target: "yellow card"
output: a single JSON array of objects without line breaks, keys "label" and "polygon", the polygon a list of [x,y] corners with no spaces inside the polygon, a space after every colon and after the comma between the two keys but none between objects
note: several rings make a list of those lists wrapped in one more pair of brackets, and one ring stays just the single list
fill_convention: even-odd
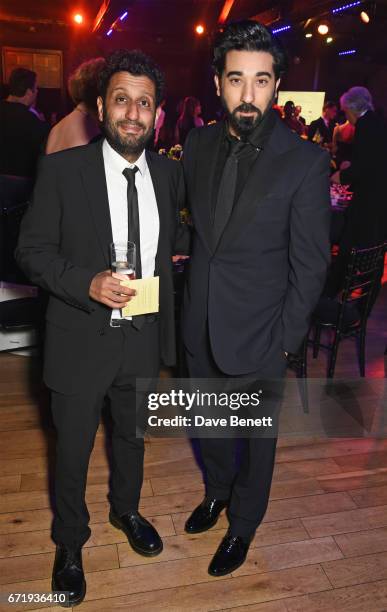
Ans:
[{"label": "yellow card", "polygon": [[122,285],[135,289],[138,293],[128,303],[126,307],[122,309],[122,316],[126,317],[159,312],[159,276],[147,278],[124,281],[120,281]]}]

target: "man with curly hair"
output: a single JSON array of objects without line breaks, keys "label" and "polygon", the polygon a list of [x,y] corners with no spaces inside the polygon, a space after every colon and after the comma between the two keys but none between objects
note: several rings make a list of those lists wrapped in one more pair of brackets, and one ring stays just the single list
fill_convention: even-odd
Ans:
[{"label": "man with curly hair", "polygon": [[[45,346],[44,379],[51,392],[53,418],[57,434],[53,538],[57,545],[52,584],[53,590],[69,592],[69,605],[77,605],[84,599],[86,589],[81,552],[90,535],[89,518],[85,497],[88,464],[99,422],[103,401],[108,399],[113,423],[110,505],[110,522],[125,533],[133,549],[140,554],[150,556],[160,554],[163,544],[156,530],[138,511],[143,475],[144,440],[136,437],[136,377],[153,378],[158,376],[160,361],[172,366],[175,356],[172,257],[180,209],[185,201],[181,164],[144,150],[152,139],[162,97],[163,76],[152,60],[140,52],[123,50],[112,53],[100,75],[98,111],[105,138],[99,142],[48,155],[42,161],[32,203],[23,221],[17,252],[18,263],[33,282],[49,292]],[[109,242],[126,242],[135,225],[140,239],[136,246],[141,265],[136,274],[144,278],[156,275],[160,277],[159,314],[122,319],[120,311],[134,295],[134,291],[119,284],[127,277],[109,271]]]}]

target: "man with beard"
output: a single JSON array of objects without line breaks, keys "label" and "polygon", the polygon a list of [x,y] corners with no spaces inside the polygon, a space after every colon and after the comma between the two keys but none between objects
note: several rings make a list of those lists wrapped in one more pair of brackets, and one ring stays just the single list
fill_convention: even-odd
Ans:
[{"label": "man with beard", "polygon": [[[183,320],[183,337],[190,376],[196,378],[223,378],[231,384],[230,377],[267,381],[284,377],[287,363],[298,350],[308,329],[308,319],[321,293],[329,259],[329,159],[326,153],[300,138],[285,126],[272,107],[285,67],[285,56],[282,47],[268,29],[253,20],[228,24],[219,34],[214,49],[215,86],[226,113],[226,121],[191,131],[184,149],[184,168],[194,228],[193,247],[184,299]],[[233,438],[200,440],[203,461],[206,469],[206,496],[187,520],[185,528],[188,533],[203,532],[215,525],[221,511],[226,507],[230,526],[209,566],[209,574],[219,576],[230,573],[244,562],[252,538],[266,511],[272,478],[277,436],[274,430],[271,437],[249,437],[237,443]],[[241,451],[237,466],[235,460],[235,446]]]},{"label": "man with beard", "polygon": [[[184,179],[180,164],[143,150],[152,139],[162,97],[163,76],[152,60],[138,51],[115,51],[108,59],[100,77],[100,96],[97,101],[105,139],[99,142],[53,154],[43,158],[31,206],[23,221],[17,253],[19,264],[32,281],[49,292],[45,349],[44,378],[52,393],[52,412],[57,434],[53,538],[57,545],[52,584],[53,590],[69,592],[69,604],[76,605],[84,599],[86,587],[82,566],[81,549],[90,536],[89,516],[85,500],[87,471],[104,399],[108,399],[113,423],[110,505],[110,522],[126,534],[130,544],[137,553],[148,556],[160,554],[163,546],[157,530],[137,512],[143,477],[144,440],[136,437],[136,377],[153,378],[158,376],[160,360],[171,366],[175,358],[173,291],[171,264],[178,218],[178,209],[184,205]],[[119,284],[127,277],[110,272],[109,243],[125,241],[137,231],[137,251],[140,262],[136,276],[160,276],[159,314],[122,319],[120,311],[133,296],[134,291]]]}]

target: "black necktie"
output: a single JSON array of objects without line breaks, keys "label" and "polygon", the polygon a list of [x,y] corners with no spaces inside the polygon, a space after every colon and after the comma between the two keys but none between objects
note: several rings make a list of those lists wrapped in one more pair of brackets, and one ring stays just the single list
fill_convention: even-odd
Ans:
[{"label": "black necktie", "polygon": [[237,180],[238,168],[238,154],[247,143],[239,140],[233,140],[231,144],[229,155],[226,160],[222,174],[217,197],[214,219],[213,230],[213,245],[216,246],[226,226],[231,215],[234,203]]},{"label": "black necktie", "polygon": [[[142,278],[140,239],[140,229],[138,203],[137,190],[135,184],[135,174],[138,170],[137,165],[132,168],[124,168],[123,173],[128,182],[127,191],[128,219],[128,241],[133,242],[136,246],[136,278]],[[132,317],[132,325],[137,329],[141,329],[141,328],[145,321],[144,315],[139,315]]]},{"label": "black necktie", "polygon": [[142,276],[141,260],[140,237],[140,231],[139,216],[137,190],[135,184],[135,174],[138,170],[137,165],[132,168],[125,168],[123,174],[127,180],[128,184],[127,189],[128,222],[128,241],[133,242],[136,246],[136,278],[141,278]]}]

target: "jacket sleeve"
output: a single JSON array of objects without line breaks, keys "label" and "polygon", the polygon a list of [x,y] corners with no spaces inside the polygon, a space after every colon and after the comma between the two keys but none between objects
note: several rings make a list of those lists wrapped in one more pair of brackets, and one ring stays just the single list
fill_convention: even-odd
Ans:
[{"label": "jacket sleeve", "polygon": [[180,161],[177,165],[177,177],[176,200],[176,233],[175,238],[174,253],[180,255],[189,255],[190,251],[191,233],[191,228],[181,220],[181,212],[186,206],[186,194],[184,177],[182,165]]},{"label": "jacket sleeve", "polygon": [[309,141],[313,141],[313,139],[317,131],[317,126],[318,128],[317,121],[315,120],[310,123],[308,130],[308,139]]},{"label": "jacket sleeve", "polygon": [[327,153],[321,152],[304,179],[300,187],[293,198],[290,216],[289,261],[290,268],[287,291],[282,314],[283,330],[283,350],[292,353],[297,352],[308,329],[310,316],[314,309],[322,291],[330,258],[330,251],[329,234],[331,214],[330,207],[329,172],[329,157]]},{"label": "jacket sleeve", "polygon": [[89,288],[94,275],[93,271],[76,265],[64,257],[60,252],[61,240],[61,228],[62,204],[59,192],[54,161],[50,156],[41,158],[39,170],[32,201],[22,221],[17,248],[15,254],[17,263],[31,281],[45,290],[71,305],[90,312],[95,309],[92,301],[89,297]]}]

